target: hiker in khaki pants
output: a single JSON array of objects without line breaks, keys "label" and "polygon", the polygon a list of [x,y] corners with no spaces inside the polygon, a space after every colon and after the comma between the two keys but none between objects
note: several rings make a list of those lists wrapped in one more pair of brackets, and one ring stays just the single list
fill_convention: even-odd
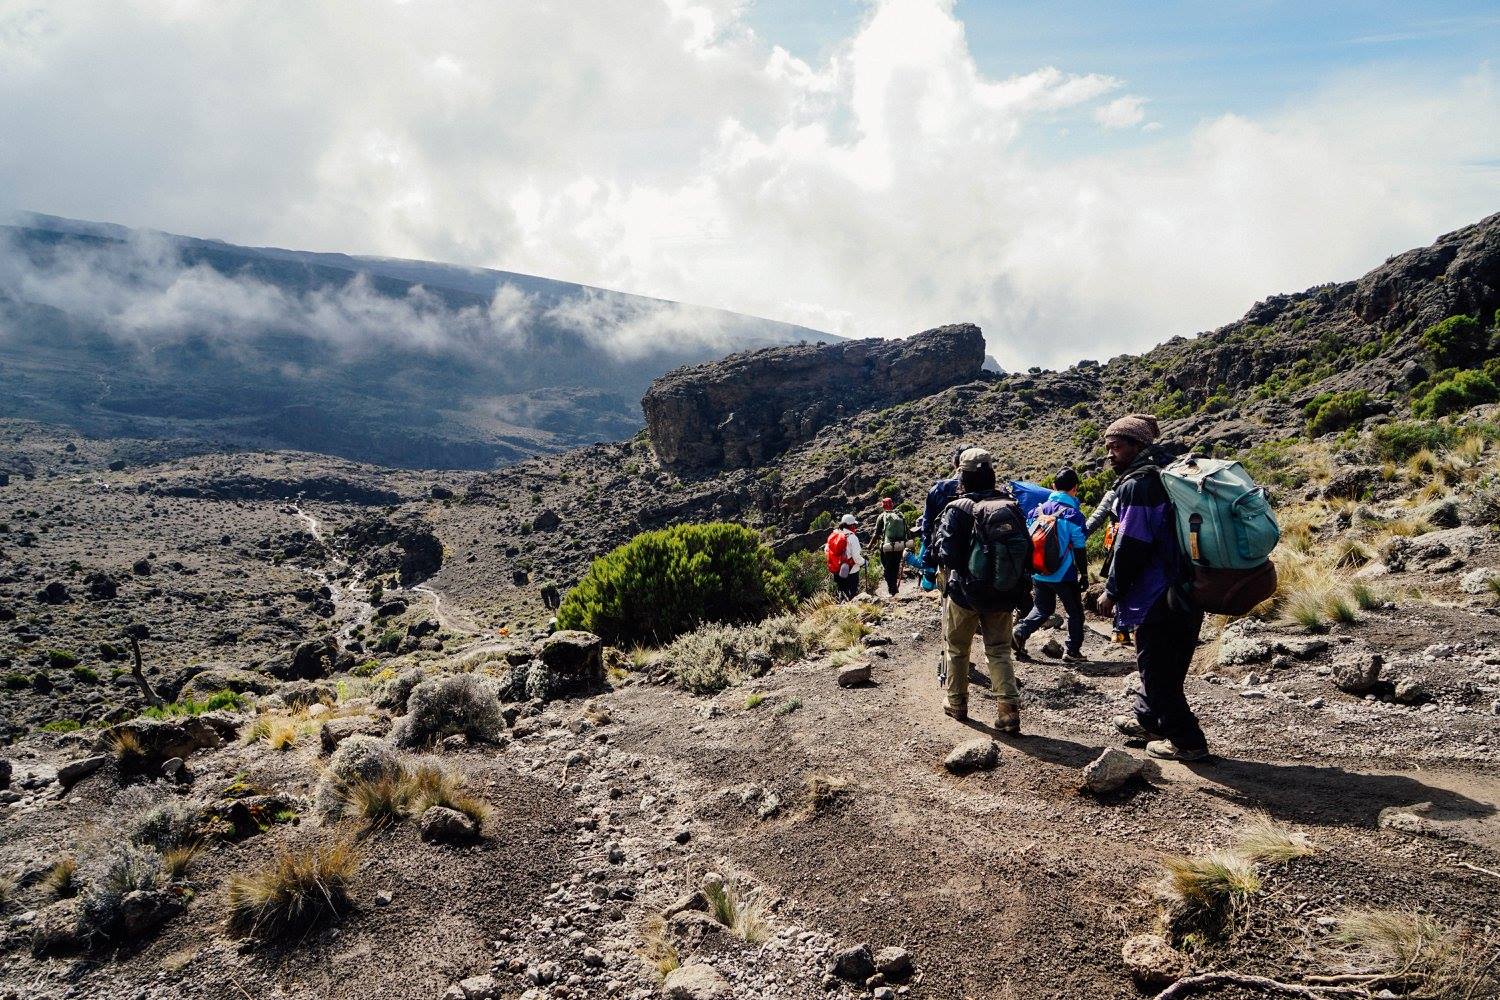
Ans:
[{"label": "hiker in khaki pants", "polygon": [[969,658],[976,630],[982,630],[992,692],[1001,705],[1000,716],[1006,716],[1004,705],[1014,707],[1019,697],[1013,667],[1011,641],[1014,618],[1014,610],[979,612],[965,608],[950,598],[944,601],[943,627],[947,681],[947,707],[949,711],[966,708],[969,677]]},{"label": "hiker in khaki pants", "polygon": [[[996,732],[1018,736],[1020,732],[1019,694],[1014,675],[1011,642],[1015,609],[1021,595],[1020,580],[1008,582],[1006,591],[998,590],[987,579],[971,577],[971,548],[1004,536],[1029,545],[1024,516],[1011,493],[996,489],[996,478],[989,452],[973,447],[961,453],[959,465],[959,497],[943,509],[936,531],[936,564],[945,570],[943,621],[947,686],[945,714],[962,721],[968,718],[967,691],[970,671],[969,656],[975,632],[982,628],[991,686],[997,700]],[[1029,574],[1024,581],[1027,593],[1030,588]]]}]

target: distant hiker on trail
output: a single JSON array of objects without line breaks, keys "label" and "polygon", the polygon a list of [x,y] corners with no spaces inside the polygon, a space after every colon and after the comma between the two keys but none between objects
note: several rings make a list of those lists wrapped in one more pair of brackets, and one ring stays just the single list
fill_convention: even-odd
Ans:
[{"label": "distant hiker on trail", "polygon": [[887,497],[881,499],[882,511],[875,523],[871,544],[878,547],[885,580],[890,596],[894,597],[898,594],[903,557],[907,548],[909,534],[905,516],[895,508],[893,498]]},{"label": "distant hiker on trail", "polygon": [[937,481],[928,492],[921,521],[923,527],[921,536],[923,557],[927,565],[933,569],[937,576],[938,590],[945,587],[946,572],[938,562],[935,549],[935,540],[937,528],[942,512],[959,495],[959,464],[961,455],[975,445],[963,445],[954,452],[952,461],[954,472],[950,477]]},{"label": "distant hiker on trail", "polygon": [[1078,502],[1079,476],[1073,468],[1064,468],[1055,477],[1054,488],[1047,500],[1036,508],[1028,522],[1033,548],[1033,606],[1031,612],[1014,628],[1012,645],[1018,659],[1029,660],[1025,647],[1027,639],[1051,617],[1060,601],[1067,616],[1068,641],[1064,649],[1063,660],[1081,661],[1084,630],[1082,595],[1086,540],[1085,521]]},{"label": "distant hiker on trail", "polygon": [[1101,615],[1113,615],[1117,628],[1134,628],[1140,683],[1133,716],[1123,714],[1112,719],[1116,730],[1129,737],[1148,740],[1146,751],[1156,758],[1196,761],[1208,756],[1206,738],[1185,696],[1184,685],[1204,617],[1184,600],[1179,586],[1184,576],[1172,508],[1159,471],[1172,457],[1154,444],[1160,431],[1155,417],[1133,413],[1114,422],[1106,429],[1105,442],[1111,466],[1120,477],[1116,485],[1118,522],[1107,562],[1107,584],[1097,606]]},{"label": "distant hiker on trail", "polygon": [[825,552],[828,566],[841,600],[850,600],[858,593],[862,570],[865,563],[857,533],[858,521],[852,514],[845,514],[827,538]]},{"label": "distant hiker on trail", "polygon": [[966,721],[970,652],[976,630],[982,630],[991,686],[998,703],[996,730],[1002,734],[1020,735],[1020,718],[1010,642],[1015,608],[1030,590],[1030,541],[1020,507],[1009,492],[998,490],[992,460],[987,450],[970,447],[958,457],[960,496],[943,509],[936,529],[935,552],[938,565],[947,572],[943,618],[944,653],[947,680],[945,714]]}]

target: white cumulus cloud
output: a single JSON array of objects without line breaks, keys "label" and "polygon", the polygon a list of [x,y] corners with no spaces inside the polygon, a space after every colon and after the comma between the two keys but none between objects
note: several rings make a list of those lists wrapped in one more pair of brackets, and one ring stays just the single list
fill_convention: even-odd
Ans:
[{"label": "white cumulus cloud", "polygon": [[[103,5],[0,0],[0,195],[7,205],[248,242],[422,257],[518,270],[813,325],[844,334],[897,336],[943,322],[977,321],[1005,367],[1107,356],[1229,321],[1262,295],[1358,274],[1393,253],[1493,211],[1500,126],[1493,70],[1432,79],[1374,71],[1331,78],[1280,111],[1253,118],[1224,114],[1186,129],[1153,129],[1144,117],[1151,95],[1091,66],[1016,65],[989,72],[977,64],[952,0],[872,0],[857,30],[817,60],[800,59],[749,29],[735,0],[509,0],[325,0],[121,0]],[[619,317],[621,335],[638,345],[664,328]],[[1089,121],[1107,128],[1072,129],[1065,149],[1050,144],[1062,128]]]}]

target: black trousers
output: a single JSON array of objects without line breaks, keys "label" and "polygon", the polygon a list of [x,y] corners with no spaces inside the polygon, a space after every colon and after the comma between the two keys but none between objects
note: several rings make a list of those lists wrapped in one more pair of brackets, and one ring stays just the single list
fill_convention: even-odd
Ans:
[{"label": "black trousers", "polygon": [[1203,619],[1202,613],[1173,608],[1167,596],[1163,595],[1134,633],[1141,689],[1136,695],[1135,712],[1139,723],[1148,730],[1159,733],[1181,749],[1192,751],[1206,749],[1206,738],[1196,717],[1186,699],[1184,684],[1197,643]]},{"label": "black trousers", "polygon": [[881,551],[880,556],[885,579],[889,594],[893,596],[897,594],[899,587],[903,555],[903,551],[889,552]]},{"label": "black trousers", "polygon": [[1085,626],[1081,596],[1076,581],[1066,580],[1059,583],[1033,582],[1033,608],[1015,628],[1015,633],[1024,643],[1055,611],[1057,602],[1061,601],[1066,615],[1068,634],[1068,651],[1077,654],[1081,652]]},{"label": "black trousers", "polygon": [[836,574],[832,574],[835,586],[840,596],[840,600],[846,601],[852,599],[858,594],[861,581],[861,574],[857,571],[852,570],[845,576],[840,576]]}]

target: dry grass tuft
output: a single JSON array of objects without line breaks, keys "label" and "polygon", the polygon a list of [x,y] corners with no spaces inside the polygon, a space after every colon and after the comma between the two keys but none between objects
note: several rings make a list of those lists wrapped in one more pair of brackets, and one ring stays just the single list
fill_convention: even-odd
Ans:
[{"label": "dry grass tuft", "polygon": [[468,792],[461,777],[436,764],[422,763],[414,767],[403,765],[398,774],[349,782],[343,794],[349,811],[367,821],[371,827],[379,827],[421,814],[433,806],[440,806],[464,813],[482,829],[494,811],[488,802]]},{"label": "dry grass tuft", "polygon": [[710,914],[716,921],[732,931],[737,936],[750,943],[762,943],[770,938],[770,928],[765,906],[756,894],[742,896],[734,886],[728,883],[705,885],[704,890],[710,905]]},{"label": "dry grass tuft", "polygon": [[881,619],[879,608],[865,601],[839,602],[827,595],[822,595],[806,603],[800,611],[799,631],[808,648],[830,653],[855,648],[868,630],[868,625]]},{"label": "dry grass tuft", "polygon": [[310,929],[325,920],[337,917],[349,907],[348,887],[361,858],[353,840],[345,835],[325,844],[287,848],[264,867],[251,873],[232,875],[228,883],[229,927],[233,933],[268,939],[281,939]]},{"label": "dry grass tuft", "polygon": [[1388,911],[1354,911],[1341,917],[1336,937],[1389,978],[1403,981],[1403,995],[1441,1000],[1474,1000],[1496,996],[1500,989],[1493,959],[1484,958],[1495,946],[1492,932],[1487,939],[1473,932],[1452,928],[1426,915]]},{"label": "dry grass tuft", "polygon": [[640,957],[663,979],[681,965],[680,955],[675,947],[668,939],[666,933],[666,920],[661,916],[653,913],[645,922],[642,929],[643,945],[639,952]]},{"label": "dry grass tuft", "polygon": [[1316,850],[1304,834],[1294,831],[1265,815],[1259,815],[1241,825],[1237,832],[1234,843],[1234,853],[1250,862],[1284,862],[1314,854]]},{"label": "dry grass tuft", "polygon": [[373,827],[380,827],[390,823],[398,822],[408,814],[410,803],[409,789],[403,777],[381,776],[371,780],[355,779],[346,785],[343,794],[349,812],[365,820]]},{"label": "dry grass tuft", "polygon": [[148,762],[148,755],[137,734],[130,730],[120,730],[109,737],[107,745],[108,751],[122,771],[131,772],[141,770]]},{"label": "dry grass tuft", "polygon": [[205,848],[202,842],[195,841],[162,851],[162,866],[169,880],[175,882],[183,880],[192,864]]},{"label": "dry grass tuft", "polygon": [[58,899],[71,897],[77,894],[79,888],[78,881],[78,862],[72,855],[63,857],[51,867],[41,881],[41,886],[48,895]]},{"label": "dry grass tuft", "polygon": [[17,885],[17,877],[10,873],[0,874],[0,913],[8,908]]}]

